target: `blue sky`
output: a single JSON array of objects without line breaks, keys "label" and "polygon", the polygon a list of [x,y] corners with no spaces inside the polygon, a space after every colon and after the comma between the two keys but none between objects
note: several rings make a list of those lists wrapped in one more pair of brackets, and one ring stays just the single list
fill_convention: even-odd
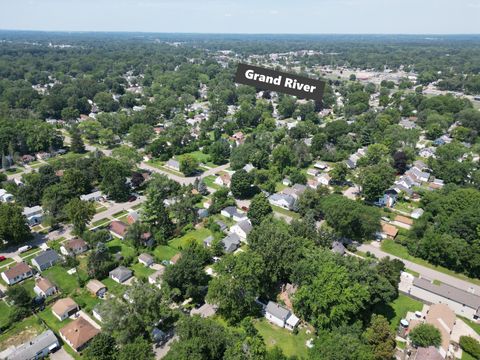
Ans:
[{"label": "blue sky", "polygon": [[0,29],[99,31],[189,32],[216,33],[366,33],[439,34],[480,33],[480,0],[262,0],[131,0],[0,0]]}]

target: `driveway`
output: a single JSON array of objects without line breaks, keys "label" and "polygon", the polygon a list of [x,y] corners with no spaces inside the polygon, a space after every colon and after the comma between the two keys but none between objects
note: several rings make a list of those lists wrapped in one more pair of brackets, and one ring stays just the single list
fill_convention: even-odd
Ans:
[{"label": "driveway", "polygon": [[[66,351],[63,346],[62,348],[61,348],[53,353],[50,354],[49,358],[52,360],[74,360],[74,358],[66,352]],[[66,344],[65,346],[67,346]]]},{"label": "driveway", "polygon": [[154,344],[153,349],[153,350],[155,354],[155,358],[157,359],[161,359],[166,356],[166,355],[170,349],[170,348],[172,344],[175,340],[178,340],[178,335],[177,337],[176,335],[171,338],[164,344],[162,346],[156,347]]}]

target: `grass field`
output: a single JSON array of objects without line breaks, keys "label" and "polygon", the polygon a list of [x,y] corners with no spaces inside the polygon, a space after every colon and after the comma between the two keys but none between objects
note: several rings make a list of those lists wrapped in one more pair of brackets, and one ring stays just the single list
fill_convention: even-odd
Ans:
[{"label": "grass field", "polygon": [[82,310],[84,310],[87,312],[91,312],[93,309],[101,300],[99,299],[88,291],[89,290],[83,289],[77,289],[77,291],[71,297],[75,300]]},{"label": "grass field", "polygon": [[112,254],[117,254],[115,253],[121,252],[122,256],[125,257],[135,256],[137,251],[133,248],[129,246],[124,242],[121,240],[117,238],[116,238],[106,244]]},{"label": "grass field", "polygon": [[[52,282],[65,294],[69,294],[79,287],[78,279],[76,274],[69,275],[66,269],[59,265],[57,265],[43,271],[42,275],[47,278]],[[77,271],[81,271],[78,268]]]},{"label": "grass field", "polygon": [[124,215],[128,215],[128,211],[127,210],[123,210],[114,214],[113,215],[114,218],[118,218],[124,216]]},{"label": "grass field", "polygon": [[210,167],[213,167],[217,166],[213,163],[211,161],[210,155],[204,153],[200,151],[196,151],[192,152],[178,156],[179,160],[184,156],[187,155],[189,155],[196,159],[199,163],[202,163]]},{"label": "grass field", "polygon": [[152,269],[144,266],[144,265],[138,262],[133,265],[129,267],[134,271],[134,275],[137,279],[142,278],[147,279],[149,275],[150,275],[156,271]]},{"label": "grass field", "polygon": [[113,294],[118,297],[122,295],[125,289],[126,288],[122,285],[116,282],[110,278],[109,277],[102,280],[101,281],[107,288],[107,292]]},{"label": "grass field", "polygon": [[92,223],[92,227],[97,227],[101,226],[106,225],[112,220],[109,218],[103,218],[105,219],[101,219]]},{"label": "grass field", "polygon": [[255,322],[255,327],[263,338],[267,347],[270,348],[277,346],[283,351],[285,355],[290,356],[296,355],[300,358],[307,358],[308,349],[306,346],[306,341],[314,336],[311,334],[306,334],[305,330],[300,330],[296,335],[286,329],[270,324],[266,319],[262,319]]},{"label": "grass field", "polygon": [[200,228],[200,229],[190,232],[179,238],[174,239],[169,242],[170,246],[179,250],[183,249],[190,241],[195,241],[199,244],[202,244],[204,239],[211,235],[211,231],[205,228]]},{"label": "grass field", "polygon": [[37,252],[39,252],[40,249],[37,247],[31,247],[33,248],[21,254],[20,255],[21,258],[24,259],[31,256],[33,254]]},{"label": "grass field", "polygon": [[3,327],[7,325],[8,323],[8,319],[10,312],[10,306],[4,301],[0,301],[0,327]]},{"label": "grass field", "polygon": [[72,321],[72,320],[68,318],[62,321],[59,321],[57,317],[52,313],[51,306],[47,307],[43,311],[38,313],[38,315],[47,325],[50,328],[55,332],[58,333],[58,331]]},{"label": "grass field", "polygon": [[413,299],[405,295],[400,294],[398,298],[391,303],[385,306],[377,307],[374,312],[385,316],[389,320],[391,328],[394,332],[398,326],[401,319],[405,317],[408,311],[412,311],[413,312],[422,310],[423,304],[419,301]]},{"label": "grass field", "polygon": [[169,260],[175,255],[180,252],[178,250],[169,246],[161,245],[155,248],[153,252],[156,259],[161,261],[164,260]]},{"label": "grass field", "polygon": [[15,345],[13,346],[19,345],[25,342],[39,334],[45,330],[45,329],[38,320],[38,319],[32,316],[21,321],[16,323],[4,333],[0,334],[0,351],[4,350],[10,346]]},{"label": "grass field", "polygon": [[219,190],[218,189],[222,188],[222,187],[214,183],[215,179],[216,179],[214,175],[211,175],[204,178],[203,179],[206,186],[215,189]]},{"label": "grass field", "polygon": [[299,214],[292,211],[287,210],[277,206],[272,206],[273,211],[281,214],[286,215],[294,219],[296,219],[300,218],[300,216]]},{"label": "grass field", "polygon": [[399,244],[392,240],[389,239],[382,241],[381,250],[398,257],[412,262],[435,270],[440,272],[457,278],[466,281],[479,285],[480,285],[480,279],[474,279],[470,278],[465,275],[457,273],[453,271],[440,266],[436,266],[431,264],[425,260],[411,256],[408,252],[407,248]]}]

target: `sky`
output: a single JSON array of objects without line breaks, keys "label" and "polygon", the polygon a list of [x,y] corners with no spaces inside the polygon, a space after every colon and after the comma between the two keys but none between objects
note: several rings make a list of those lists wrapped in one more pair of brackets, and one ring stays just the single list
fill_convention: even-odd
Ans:
[{"label": "sky", "polygon": [[0,29],[62,31],[129,31],[154,32],[221,33],[257,33],[372,34],[480,34],[480,0],[219,0],[0,0]]}]

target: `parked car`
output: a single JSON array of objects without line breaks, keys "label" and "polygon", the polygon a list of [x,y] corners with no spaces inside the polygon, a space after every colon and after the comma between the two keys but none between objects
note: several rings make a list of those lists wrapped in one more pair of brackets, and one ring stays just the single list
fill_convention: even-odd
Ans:
[{"label": "parked car", "polygon": [[7,260],[6,259],[6,257],[4,256],[0,256],[0,262]]},{"label": "parked car", "polygon": [[33,248],[31,247],[33,246],[28,245],[24,245],[26,246],[23,246],[18,249],[19,253],[23,253]]},{"label": "parked car", "polygon": [[134,195],[131,195],[128,199],[129,202],[132,202],[136,200],[138,198]]}]

